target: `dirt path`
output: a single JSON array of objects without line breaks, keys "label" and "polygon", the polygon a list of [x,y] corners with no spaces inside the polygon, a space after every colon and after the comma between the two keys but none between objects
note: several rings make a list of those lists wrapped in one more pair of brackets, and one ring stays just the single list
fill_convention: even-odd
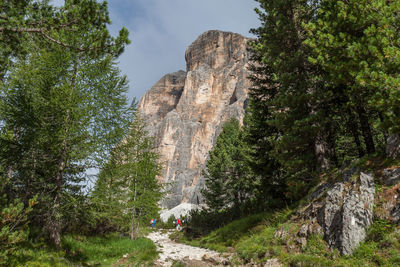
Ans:
[{"label": "dirt path", "polygon": [[147,237],[153,241],[156,244],[157,248],[160,252],[158,261],[156,263],[157,266],[172,266],[173,261],[179,261],[187,263],[190,263],[191,266],[209,266],[214,265],[225,260],[221,257],[218,252],[196,247],[191,246],[183,244],[177,243],[169,239],[170,232],[162,233],[159,231],[150,233]]}]

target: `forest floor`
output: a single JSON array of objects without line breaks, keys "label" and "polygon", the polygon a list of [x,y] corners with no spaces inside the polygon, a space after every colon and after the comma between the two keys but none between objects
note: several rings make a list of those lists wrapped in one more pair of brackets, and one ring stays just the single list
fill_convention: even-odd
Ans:
[{"label": "forest floor", "polygon": [[151,233],[146,237],[150,239],[157,245],[157,249],[160,253],[159,258],[155,263],[156,266],[199,266],[197,267],[206,266],[213,266],[223,264],[228,264],[227,255],[221,256],[218,252],[207,249],[196,247],[191,246],[175,242],[170,239],[169,236],[173,231],[164,231],[160,230]]}]

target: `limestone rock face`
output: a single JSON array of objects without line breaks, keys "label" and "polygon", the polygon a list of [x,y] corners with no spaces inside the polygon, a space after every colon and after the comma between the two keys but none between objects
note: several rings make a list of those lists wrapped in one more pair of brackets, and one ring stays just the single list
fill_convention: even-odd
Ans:
[{"label": "limestone rock face", "polygon": [[374,178],[370,175],[361,172],[356,180],[351,181],[351,176],[344,175],[345,179],[343,182],[338,182],[334,184],[329,184],[321,185],[320,193],[315,195],[316,198],[301,212],[301,219],[308,221],[300,229],[298,235],[301,237],[307,236],[313,233],[322,233],[330,248],[338,248],[341,253],[345,255],[351,254],[354,250],[366,237],[366,231],[373,221],[373,210],[375,194],[375,189]]},{"label": "limestone rock face", "polygon": [[182,71],[182,70],[174,73],[168,74],[163,77],[148,91],[144,95],[141,99],[139,103],[139,109],[145,116],[146,121],[149,127],[147,128],[151,131],[153,130],[153,126],[162,120],[167,114],[167,113],[176,108],[183,91],[186,76],[186,72]]},{"label": "limestone rock face", "polygon": [[185,54],[187,65],[187,73],[182,71],[166,75],[143,96],[139,104],[139,109],[148,125],[147,130],[156,137],[156,145],[161,155],[161,160],[164,166],[160,179],[165,183],[169,183],[169,192],[163,203],[164,208],[171,208],[183,203],[192,203],[197,204],[202,202],[201,189],[204,185],[204,180],[201,174],[209,152],[212,148],[224,123],[233,117],[242,122],[247,96],[247,90],[251,85],[247,78],[250,74],[247,68],[248,60],[247,43],[248,39],[238,34],[218,31],[208,31],[203,34],[194,42],[190,45]]}]

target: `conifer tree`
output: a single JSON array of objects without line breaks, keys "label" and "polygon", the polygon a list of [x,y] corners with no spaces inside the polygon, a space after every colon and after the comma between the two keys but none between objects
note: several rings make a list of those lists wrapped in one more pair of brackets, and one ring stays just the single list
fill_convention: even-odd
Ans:
[{"label": "conifer tree", "polygon": [[3,123],[1,143],[2,149],[0,157],[2,165],[12,167],[11,180],[14,193],[12,197],[22,198],[26,204],[33,196],[38,195],[38,204],[33,213],[33,222],[44,226],[44,231],[55,245],[59,246],[63,222],[69,217],[67,208],[71,197],[80,197],[87,170],[96,166],[97,159],[108,154],[107,147],[120,141],[124,131],[122,127],[127,127],[131,114],[126,102],[127,80],[114,65],[112,57],[94,60],[89,57],[78,58],[75,53],[55,46],[51,52],[45,49],[32,53],[28,60],[18,62],[10,72],[10,77],[2,88],[1,111]]},{"label": "conifer tree", "polygon": [[60,243],[60,235],[65,221],[77,215],[71,200],[84,199],[82,193],[82,183],[86,178],[86,170],[95,167],[103,158],[108,156],[110,148],[120,141],[126,130],[131,114],[126,102],[127,79],[122,77],[113,62],[123,51],[125,45],[129,43],[128,32],[124,27],[117,38],[111,37],[106,27],[110,22],[106,2],[99,3],[93,0],[67,0],[62,8],[51,7],[48,1],[22,1],[6,0],[0,2],[0,75],[1,97],[0,101],[1,137],[0,165],[3,171],[0,179],[7,179],[8,183],[6,193],[8,203],[15,198],[21,198],[26,206],[33,195],[38,194],[38,203],[32,213],[32,223],[44,226],[44,232],[57,247]]},{"label": "conifer tree", "polygon": [[48,1],[20,0],[2,0],[0,3],[0,80],[1,82],[7,70],[15,58],[26,56],[30,54],[28,47],[33,44],[35,48],[41,48],[54,44],[64,48],[88,54],[95,56],[101,54],[111,54],[118,57],[123,51],[125,45],[130,43],[128,36],[128,32],[126,28],[122,28],[117,38],[111,37],[107,29],[106,25],[110,23],[107,6],[107,2],[98,2],[94,0],[66,0],[63,6],[58,8],[51,6]]},{"label": "conifer tree", "polygon": [[[329,116],[331,107],[329,104],[332,97],[329,91],[324,90],[323,84],[319,78],[319,69],[308,62],[309,48],[303,44],[307,34],[302,24],[309,21],[313,18],[316,6],[318,1],[293,0],[275,1],[259,0],[261,9],[257,11],[262,24],[259,28],[251,30],[258,38],[250,44],[254,61],[252,78],[253,86],[250,90],[250,131],[253,145],[260,147],[262,143],[266,143],[262,157],[272,165],[277,164],[281,166],[278,178],[275,174],[270,173],[266,175],[266,181],[281,180],[285,180],[287,198],[295,199],[303,195],[313,181],[313,172],[330,167],[335,161],[334,140],[330,134],[332,127]],[[265,136],[257,136],[257,131],[263,129]]]},{"label": "conifer tree", "polygon": [[[335,94],[342,94],[344,98],[341,104],[341,108],[351,115],[354,121],[358,121],[367,153],[373,153],[376,149],[376,141],[373,124],[380,125],[381,132],[387,130],[395,133],[399,131],[399,89],[400,42],[399,17],[397,13],[400,7],[400,1],[385,1],[381,0],[363,1],[321,1],[315,20],[306,25],[309,34],[306,42],[313,50],[313,54],[309,57],[312,63],[320,65],[325,72],[324,79],[333,86]],[[356,143],[360,142],[355,138]]]},{"label": "conifer tree", "polygon": [[99,211],[98,215],[100,220],[106,220],[122,231],[127,231],[132,239],[138,237],[139,233],[140,225],[147,222],[152,218],[157,217],[159,208],[158,203],[162,197],[161,186],[157,179],[161,169],[161,165],[158,161],[159,155],[154,151],[153,138],[149,137],[144,128],[144,125],[137,112],[133,121],[130,127],[130,131],[121,144],[117,145],[113,150],[109,161],[105,164],[97,181],[92,199]]},{"label": "conifer tree", "polygon": [[214,211],[232,210],[234,216],[239,216],[248,212],[250,205],[255,199],[255,192],[257,181],[254,180],[247,162],[248,158],[248,148],[243,137],[244,132],[242,132],[239,123],[237,119],[232,119],[224,124],[222,131],[218,137],[215,146],[209,153],[209,158],[206,163],[206,168],[203,173],[205,177],[205,187],[202,192],[206,200],[207,205]]}]

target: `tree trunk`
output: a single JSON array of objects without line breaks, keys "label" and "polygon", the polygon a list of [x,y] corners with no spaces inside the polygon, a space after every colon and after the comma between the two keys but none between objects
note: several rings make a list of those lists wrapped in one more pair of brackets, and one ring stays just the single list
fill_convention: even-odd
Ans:
[{"label": "tree trunk", "polygon": [[139,235],[139,231],[140,223],[139,217],[140,219],[142,214],[142,210],[140,207],[138,217],[136,225],[136,237],[140,236]]},{"label": "tree trunk", "polygon": [[359,118],[364,141],[366,145],[367,153],[371,154],[375,152],[375,148],[372,134],[370,126],[365,109],[365,108],[360,105],[357,105],[356,108]]},{"label": "tree trunk", "polygon": [[61,220],[60,222],[61,215],[60,211],[61,201],[62,183],[63,175],[63,171],[65,167],[65,162],[62,156],[59,160],[57,173],[55,179],[55,193],[54,202],[52,207],[50,207],[50,215],[48,219],[48,228],[50,239],[56,248],[60,248],[61,238]]},{"label": "tree trunk", "polygon": [[131,225],[130,230],[130,236],[131,240],[134,240],[135,238],[135,230],[136,212],[136,197],[137,193],[136,186],[136,179],[135,177],[134,184],[134,189],[133,204],[134,202],[132,209]]},{"label": "tree trunk", "polygon": [[314,144],[315,148],[315,154],[320,167],[322,170],[326,170],[329,169],[330,166],[328,154],[329,154],[329,150],[327,142],[322,137],[319,133],[317,137],[316,135],[316,139]]},{"label": "tree trunk", "polygon": [[347,125],[348,128],[353,136],[354,141],[356,144],[358,152],[359,157],[361,158],[365,153],[361,145],[361,140],[360,142],[358,131],[358,127],[355,116],[354,117],[353,113],[350,108],[347,111],[349,118]]}]

